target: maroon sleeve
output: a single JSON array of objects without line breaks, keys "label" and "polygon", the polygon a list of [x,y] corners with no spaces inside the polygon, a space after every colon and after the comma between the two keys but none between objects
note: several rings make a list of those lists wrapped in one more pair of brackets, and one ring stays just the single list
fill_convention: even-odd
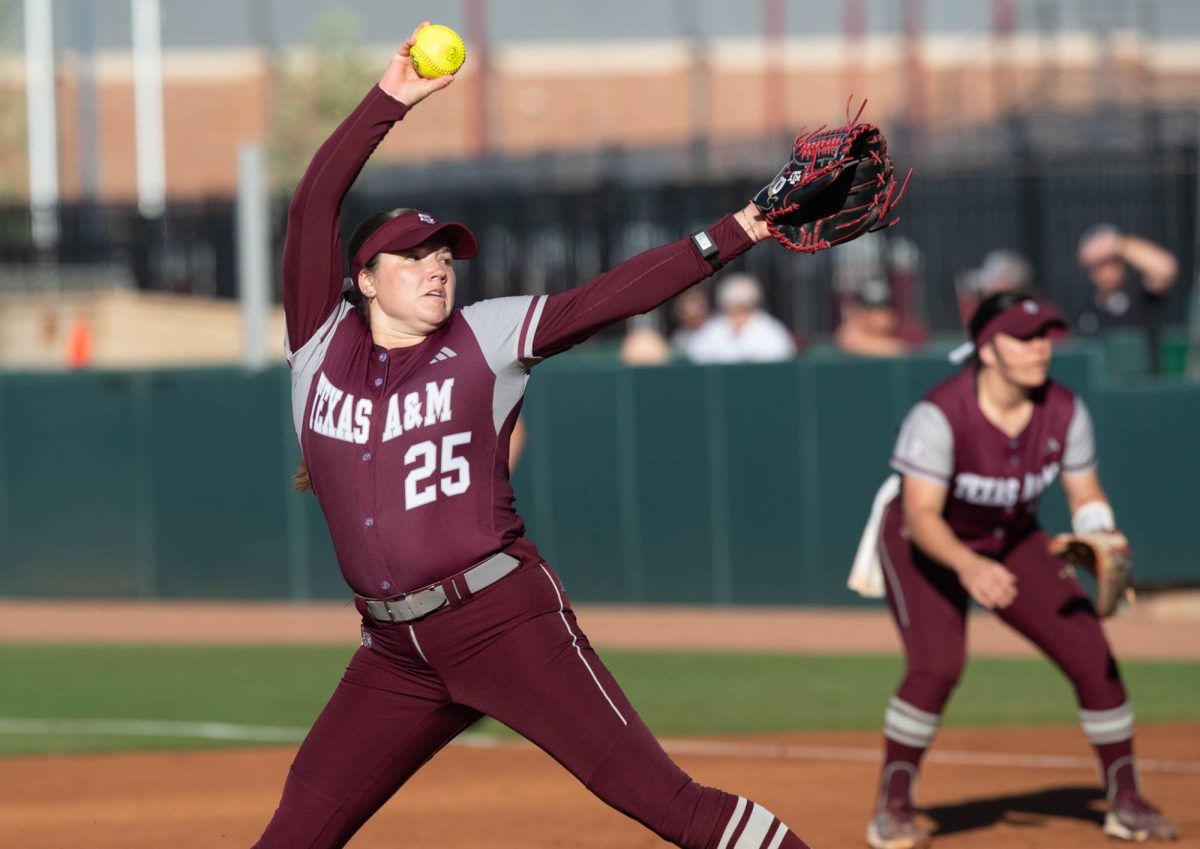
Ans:
[{"label": "maroon sleeve", "polygon": [[316,152],[294,194],[289,209],[283,261],[283,290],[289,353],[297,351],[308,341],[329,315],[341,296],[343,280],[343,263],[339,231],[339,215],[342,201],[367,160],[392,126],[410,109],[375,86]]},{"label": "maroon sleeve", "polygon": [[[534,332],[533,353],[536,358],[544,358],[563,351],[586,339],[601,329],[620,320],[651,310],[713,273],[711,266],[702,258],[690,239],[684,239],[643,252],[576,288],[546,297]],[[708,229],[718,246],[720,262],[725,263],[747,251],[754,243],[732,215],[727,215]]]}]

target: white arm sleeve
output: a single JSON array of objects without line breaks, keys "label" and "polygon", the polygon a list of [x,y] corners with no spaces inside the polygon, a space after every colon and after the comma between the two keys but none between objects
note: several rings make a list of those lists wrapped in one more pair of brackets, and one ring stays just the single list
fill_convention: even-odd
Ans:
[{"label": "white arm sleeve", "polygon": [[954,466],[954,443],[952,429],[944,413],[932,402],[922,401],[913,407],[902,424],[891,461],[892,468],[903,475],[913,475],[946,485],[950,481]]},{"label": "white arm sleeve", "polygon": [[1087,472],[1096,466],[1094,430],[1089,412],[1082,399],[1076,397],[1074,411],[1068,428],[1062,463],[1064,474]]}]

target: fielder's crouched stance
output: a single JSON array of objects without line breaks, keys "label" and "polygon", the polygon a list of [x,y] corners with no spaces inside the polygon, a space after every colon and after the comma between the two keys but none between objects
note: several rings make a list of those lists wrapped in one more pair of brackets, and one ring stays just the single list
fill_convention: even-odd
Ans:
[{"label": "fielder's crouched stance", "polygon": [[[455,311],[454,260],[475,256],[476,240],[467,227],[415,210],[393,210],[368,219],[351,240],[349,251],[354,306],[344,300],[339,224],[340,203],[374,148],[411,107],[452,80],[419,78],[409,57],[410,37],[374,88],[314,156],[290,207],[284,262],[284,290],[295,421],[305,460],[297,485],[313,488],[327,520],[341,568],[363,615],[362,645],[293,762],[279,807],[258,844],[261,849],[338,848],[431,757],[482,714],[493,716],[547,751],[599,797],[676,845],[693,849],[800,849],[806,845],[767,810],[743,798],[697,784],[669,759],[627,700],[581,631],[560,581],[524,533],[508,477],[509,442],[532,366],[616,321],[653,308],[709,275],[769,234],[764,210],[753,203],[687,239],[645,252],[575,289],[558,295],[491,299]],[[894,203],[889,166],[875,154],[869,183]],[[863,212],[862,191],[850,194],[863,232],[878,221]]]},{"label": "fielder's crouched stance", "polygon": [[[1054,308],[1021,293],[1002,293],[983,301],[969,324],[976,358],[958,374],[937,386],[910,411],[901,428],[891,464],[903,479],[897,495],[882,491],[877,500],[878,535],[865,536],[860,556],[875,542],[888,602],[906,651],[906,674],[886,710],[884,760],[876,807],[866,838],[875,849],[909,849],[928,837],[913,817],[912,795],[922,755],[932,742],[944,707],[961,674],[965,658],[965,626],[969,599],[973,598],[1039,647],[1069,677],[1077,696],[1082,727],[1097,756],[1110,808],[1103,828],[1109,836],[1132,840],[1175,837],[1175,827],[1140,796],[1133,754],[1133,713],[1096,611],[1070,566],[1048,553],[1052,541],[1036,522],[1038,498],[1060,473],[1077,534],[1113,530],[1113,514],[1097,477],[1092,425],[1083,402],[1062,386],[1046,379],[1052,348],[1047,333],[1066,326]],[[850,586],[861,590],[869,582],[859,560]]]}]

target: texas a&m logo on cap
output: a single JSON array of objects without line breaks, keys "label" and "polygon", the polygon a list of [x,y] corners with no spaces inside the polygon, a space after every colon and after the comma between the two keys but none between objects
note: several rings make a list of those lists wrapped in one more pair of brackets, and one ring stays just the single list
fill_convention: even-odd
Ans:
[{"label": "texas a&m logo on cap", "polygon": [[435,219],[431,215],[422,212],[418,214],[419,220],[427,224],[432,225],[436,223]]}]

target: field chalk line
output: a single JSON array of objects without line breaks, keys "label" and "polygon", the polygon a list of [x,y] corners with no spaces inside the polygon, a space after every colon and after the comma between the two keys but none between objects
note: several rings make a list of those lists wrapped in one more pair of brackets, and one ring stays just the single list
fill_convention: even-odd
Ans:
[{"label": "field chalk line", "polygon": [[[231,723],[145,720],[8,718],[0,717],[0,734],[168,737],[246,742],[299,743],[307,733],[308,728],[235,724]],[[877,748],[667,739],[661,743],[669,754],[707,757],[877,763],[881,756]],[[926,755],[933,762],[959,765],[1095,771],[1095,760],[1086,757],[989,752],[935,750]],[[1143,772],[1200,774],[1200,762],[1139,758],[1139,769]],[[486,734],[465,733],[453,745],[483,748],[524,747],[532,745],[524,741],[505,739]]]}]

